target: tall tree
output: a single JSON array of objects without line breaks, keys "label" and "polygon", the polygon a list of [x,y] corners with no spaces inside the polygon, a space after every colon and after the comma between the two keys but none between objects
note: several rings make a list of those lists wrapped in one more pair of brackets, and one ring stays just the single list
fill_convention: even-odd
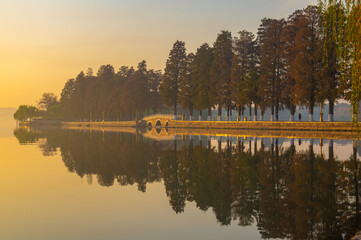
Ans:
[{"label": "tall tree", "polygon": [[295,61],[296,56],[298,55],[296,50],[296,36],[299,29],[299,25],[298,22],[303,15],[303,10],[297,10],[289,16],[282,32],[281,39],[283,43],[283,49],[282,53],[285,61],[285,67],[284,86],[282,90],[281,96],[283,104],[290,110],[290,121],[294,121],[294,116],[296,108],[297,102],[295,92],[295,88],[296,82],[295,78],[291,76],[291,72],[293,72],[299,67]]},{"label": "tall tree", "polygon": [[[337,55],[340,62],[340,68],[341,89],[345,93],[344,98],[351,101],[353,116],[353,122],[357,123],[359,116],[359,106],[361,99],[361,35],[361,0],[355,0],[343,1],[341,0],[319,0],[319,6],[324,13],[325,43],[326,61],[330,58],[332,60],[334,52],[327,53],[335,46]],[[331,67],[332,63],[328,66]],[[331,26],[335,26],[332,29]],[[356,123],[356,129],[358,126]]]},{"label": "tall tree", "polygon": [[167,60],[166,67],[164,72],[164,76],[162,84],[160,86],[160,91],[164,100],[166,104],[174,106],[174,113],[175,119],[177,114],[178,93],[179,87],[179,80],[181,71],[184,67],[186,58],[186,52],[185,43],[177,40],[174,44],[172,49]]},{"label": "tall tree", "polygon": [[109,65],[102,65],[99,69],[97,73],[97,77],[96,84],[98,90],[99,98],[97,106],[98,106],[97,112],[98,112],[102,117],[104,121],[104,114],[110,111],[109,106],[110,106],[113,99],[110,98],[110,94],[109,94],[115,86],[115,71],[113,66],[108,64]]},{"label": "tall tree", "polygon": [[294,63],[296,67],[291,72],[291,76],[296,80],[295,89],[295,93],[297,101],[300,105],[306,105],[309,109],[309,121],[313,121],[313,110],[317,100],[317,95],[320,85],[320,80],[322,76],[322,41],[321,37],[322,31],[322,20],[319,12],[317,6],[308,6],[304,11],[303,16],[301,16],[297,23],[299,29],[298,30],[296,36],[296,46],[297,55],[295,58]]},{"label": "tall tree", "polygon": [[133,76],[135,77],[134,82],[135,80],[134,87],[134,95],[135,93],[134,99],[135,103],[134,104],[137,115],[136,117],[139,118],[139,113],[141,117],[143,112],[143,111],[148,108],[149,104],[149,100],[148,77],[146,62],[144,59],[143,61],[138,64],[137,70]]},{"label": "tall tree", "polygon": [[201,120],[202,112],[203,109],[208,108],[208,121],[212,120],[211,119],[211,106],[209,94],[211,86],[210,70],[211,70],[213,59],[213,49],[209,47],[209,45],[205,43],[198,48],[194,58],[193,64],[194,78],[196,87],[196,91],[194,99],[194,104],[196,109],[200,112],[199,116],[199,120]]},{"label": "tall tree", "polygon": [[250,110],[251,112],[251,108],[252,102],[255,102],[257,95],[254,91],[257,84],[254,80],[255,75],[251,75],[251,71],[256,71],[257,59],[257,44],[254,35],[250,32],[244,30],[239,32],[239,37],[236,37],[234,43],[234,50],[233,63],[231,75],[231,92],[233,101],[237,107],[238,113],[238,120],[243,119],[244,113],[244,105],[249,104]]},{"label": "tall tree", "polygon": [[[76,77],[74,85],[75,88],[74,91],[74,102],[72,107],[75,109],[75,115],[73,115],[79,119],[84,119],[88,114],[86,111],[85,107],[85,103],[86,99],[85,100],[86,87],[87,83],[88,83],[85,75],[83,71]],[[90,73],[88,68],[88,70],[88,76]]]},{"label": "tall tree", "polygon": [[75,91],[76,91],[75,84],[75,80],[73,79],[69,79],[66,83],[61,93],[60,103],[61,105],[61,114],[66,118],[69,120],[74,118],[74,110],[75,96],[76,98]]},{"label": "tall tree", "polygon": [[41,98],[38,102],[40,109],[47,111],[50,107],[58,103],[58,99],[56,95],[53,93],[44,93]]},{"label": "tall tree", "polygon": [[184,115],[184,109],[187,108],[189,109],[189,120],[192,121],[193,119],[194,98],[195,94],[195,85],[194,76],[193,65],[194,55],[195,54],[191,53],[187,55],[185,63],[180,73],[179,83],[178,100],[182,107],[182,115]]},{"label": "tall tree", "polygon": [[281,40],[281,36],[285,21],[284,19],[278,20],[274,19],[264,18],[258,31],[258,38],[260,46],[260,73],[258,94],[271,108],[271,121],[277,120],[279,110],[281,103],[280,98],[283,87],[282,83],[284,76],[284,62],[282,58],[282,52],[283,44]]},{"label": "tall tree", "polygon": [[224,106],[227,110],[227,120],[229,120],[229,114],[232,109],[231,90],[231,74],[233,54],[233,42],[231,32],[227,31],[222,31],[218,36],[214,44],[214,60],[212,64],[211,73],[211,79],[213,91],[211,91],[214,95],[214,101],[218,106],[218,120],[221,120],[222,106]]},{"label": "tall tree", "polygon": [[159,70],[154,70],[152,69],[148,71],[148,85],[150,92],[150,103],[152,110],[153,108],[154,113],[157,113],[160,109],[161,111],[161,99],[159,93],[159,87],[162,81],[163,75],[161,71]]},{"label": "tall tree", "polygon": [[323,50],[324,54],[323,58],[324,64],[324,70],[322,78],[322,87],[319,92],[318,95],[321,101],[328,99],[329,106],[328,121],[333,121],[335,101],[342,96],[342,83],[340,75],[340,65],[342,61],[337,54],[338,50],[337,49],[340,44],[339,42],[340,40],[336,35],[343,32],[344,24],[344,11],[340,4],[335,3],[329,6],[326,10],[322,12],[323,20]]}]

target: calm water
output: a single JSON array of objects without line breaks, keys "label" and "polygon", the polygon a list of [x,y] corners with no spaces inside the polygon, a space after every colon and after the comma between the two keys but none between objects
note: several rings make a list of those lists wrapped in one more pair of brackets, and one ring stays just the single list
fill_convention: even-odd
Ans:
[{"label": "calm water", "polygon": [[12,136],[0,133],[0,239],[200,239],[349,239],[360,227],[359,187],[361,183],[359,155],[352,141],[313,140],[307,139],[248,138],[204,136],[178,136],[172,139],[155,140],[141,134],[93,131],[16,129]]}]

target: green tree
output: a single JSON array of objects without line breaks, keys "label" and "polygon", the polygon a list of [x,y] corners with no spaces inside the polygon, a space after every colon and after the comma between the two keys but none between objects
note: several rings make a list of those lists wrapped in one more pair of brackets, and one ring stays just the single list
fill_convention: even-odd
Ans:
[{"label": "green tree", "polygon": [[63,118],[70,119],[74,117],[75,92],[75,80],[73,79],[69,79],[62,90],[60,99],[61,109],[61,113],[63,117]]},{"label": "green tree", "polygon": [[[341,81],[341,88],[344,94],[344,98],[351,101],[354,123],[358,122],[359,109],[359,105],[361,98],[361,32],[361,0],[350,0],[346,1],[336,0],[319,0],[319,6],[321,11],[324,12],[324,16],[323,20],[325,40],[324,41],[324,46],[326,65],[329,71],[326,72],[329,78],[335,80],[332,69],[334,68],[337,63],[340,63],[339,70],[339,77]],[[337,57],[333,56],[336,48],[336,53]],[[339,62],[334,62],[335,58],[337,58]],[[357,124],[355,128],[359,128]]]},{"label": "green tree", "polygon": [[148,78],[148,74],[147,70],[146,61],[144,60],[138,64],[137,70],[133,76],[135,77],[134,82],[135,80],[134,87],[135,87],[134,91],[135,95],[134,98],[135,104],[134,102],[135,109],[137,112],[137,118],[139,118],[138,114],[142,115],[144,110],[148,108],[149,104],[149,99]]},{"label": "green tree", "polygon": [[182,116],[184,113],[184,109],[187,108],[189,109],[189,120],[192,121],[193,119],[194,98],[195,96],[195,87],[194,74],[193,67],[194,55],[195,54],[192,53],[188,54],[185,61],[184,66],[180,72],[179,82],[178,99],[178,100],[182,107]]},{"label": "green tree", "polygon": [[179,87],[179,80],[181,71],[184,67],[186,58],[186,52],[185,43],[177,40],[174,44],[172,49],[167,60],[166,67],[164,73],[163,81],[160,87],[160,92],[166,104],[174,106],[174,114],[176,118],[177,112],[178,95]]},{"label": "green tree", "polygon": [[40,116],[40,112],[36,107],[27,105],[20,105],[16,112],[15,111],[14,116],[13,114],[14,119],[21,121],[28,121],[26,120],[32,121],[32,119]]},{"label": "green tree", "polygon": [[113,66],[108,64],[109,65],[102,65],[99,69],[97,73],[96,84],[96,94],[98,94],[97,109],[96,113],[97,112],[101,117],[104,121],[103,117],[105,113],[109,113],[111,104],[114,99],[110,98],[110,93],[115,86],[115,71]]},{"label": "green tree", "polygon": [[159,70],[154,70],[152,69],[148,71],[148,84],[150,97],[150,101],[151,109],[152,107],[154,113],[156,113],[161,110],[161,98],[159,92],[159,88],[160,84],[162,81],[163,75],[161,71]]},{"label": "green tree", "polygon": [[328,121],[333,121],[334,109],[335,101],[340,98],[343,94],[342,83],[340,73],[340,69],[342,61],[339,57],[337,47],[342,43],[339,43],[340,39],[335,35],[339,34],[343,32],[344,24],[344,11],[340,4],[334,4],[330,5],[326,10],[322,12],[323,20],[323,50],[324,54],[323,58],[324,66],[324,70],[323,75],[321,79],[321,83],[322,87],[318,94],[319,101],[322,102],[325,100],[328,100],[329,106]]}]

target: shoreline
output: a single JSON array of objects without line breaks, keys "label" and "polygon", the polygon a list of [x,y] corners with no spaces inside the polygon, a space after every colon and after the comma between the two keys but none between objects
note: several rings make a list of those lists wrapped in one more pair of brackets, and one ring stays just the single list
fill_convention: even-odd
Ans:
[{"label": "shoreline", "polygon": [[[316,132],[320,131],[333,132],[349,132],[356,133],[357,130],[352,122],[300,122],[278,121],[271,122],[269,121],[193,121],[171,120],[166,120],[166,127],[169,129],[175,128],[190,129],[206,129],[225,130],[229,129],[234,130],[262,130],[285,131],[305,131]],[[100,127],[104,128],[127,127],[131,127],[135,128],[140,127],[147,127],[149,121],[141,121],[137,123],[136,121],[128,121],[82,122],[69,122],[54,120],[35,120],[31,122],[19,122],[19,126],[50,126],[73,127],[83,127],[87,128]],[[361,123],[358,123],[360,129],[361,131]],[[162,127],[163,129],[165,125],[163,121]]]},{"label": "shoreline", "polygon": [[[167,128],[147,128],[145,122],[137,125],[135,121],[121,122],[71,122],[49,121],[37,121],[27,125],[36,128],[56,128],[73,130],[115,132],[126,132],[131,133],[142,132],[145,136],[157,139],[169,139],[183,135],[197,135],[220,136],[255,137],[270,138],[268,137],[283,138],[298,138],[303,139],[307,138],[318,139],[340,139],[358,140],[357,132],[353,130],[351,122],[219,122],[181,121],[169,120]],[[137,128],[143,130],[137,132]]]}]

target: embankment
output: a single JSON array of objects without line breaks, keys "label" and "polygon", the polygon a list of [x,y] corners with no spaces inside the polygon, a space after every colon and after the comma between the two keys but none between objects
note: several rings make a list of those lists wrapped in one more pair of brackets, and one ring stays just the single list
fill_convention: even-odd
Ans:
[{"label": "embankment", "polygon": [[[144,128],[140,131],[146,135],[155,139],[169,139],[176,136],[187,135],[231,136],[246,137],[256,136],[261,137],[299,138],[343,139],[358,139],[357,133],[350,122],[223,122],[191,121],[178,121],[170,120],[168,123],[168,128],[157,129],[153,127],[152,129]],[[31,126],[38,127],[52,127],[79,130],[109,131],[114,132],[123,132],[136,133],[136,121],[122,122],[70,122],[48,121],[38,121],[31,124]],[[144,121],[140,126],[147,126]]]},{"label": "embankment", "polygon": [[[167,120],[167,127],[170,129],[201,129],[209,131],[214,130],[240,130],[259,131],[263,130],[274,131],[301,131],[309,133],[314,132],[322,132],[326,133],[331,132],[344,132],[355,133],[356,129],[351,122],[281,122],[283,121],[276,122],[254,121],[242,122],[228,121],[230,122],[222,121],[189,121]],[[102,122],[66,122],[60,121],[38,120],[30,123],[31,126],[51,126],[67,128],[90,128],[95,129],[109,128],[140,127],[144,127],[148,124],[144,121],[137,124],[135,121]],[[361,124],[359,122],[359,128],[361,128]]]},{"label": "embankment", "polygon": [[[330,131],[351,132],[355,132],[356,130],[351,122],[286,122],[280,121],[276,122],[260,121],[251,121],[239,122],[231,121],[227,122],[223,121],[179,121],[171,120],[167,122],[169,128],[176,128],[215,129],[230,129],[265,130],[276,130],[299,131]],[[361,127],[361,124],[358,125]]]}]

